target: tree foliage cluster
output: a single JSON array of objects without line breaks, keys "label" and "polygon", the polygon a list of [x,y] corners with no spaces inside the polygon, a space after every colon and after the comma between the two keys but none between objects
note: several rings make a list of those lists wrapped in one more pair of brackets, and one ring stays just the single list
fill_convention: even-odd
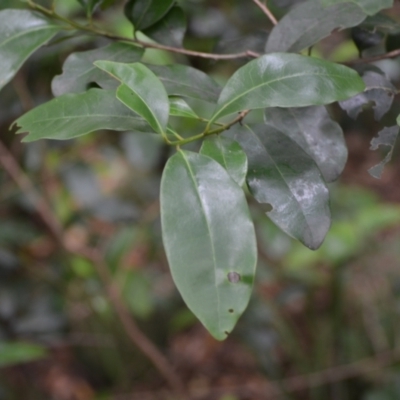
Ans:
[{"label": "tree foliage cluster", "polygon": [[[174,281],[186,304],[216,339],[223,340],[230,334],[250,299],[257,261],[257,240],[246,197],[251,196],[266,209],[267,216],[284,232],[314,251],[321,246],[331,224],[328,184],[338,179],[347,161],[347,150],[341,126],[333,119],[327,106],[335,102],[354,119],[367,106],[372,104],[375,119],[380,120],[390,109],[397,90],[384,71],[372,62],[398,56],[399,50],[388,48],[391,39],[400,33],[400,24],[383,12],[394,5],[392,0],[312,0],[289,2],[275,0],[271,7],[258,0],[249,2],[265,20],[265,29],[259,36],[243,35],[248,40],[233,47],[240,51],[229,52],[222,36],[214,44],[214,51],[191,50],[187,36],[187,2],[177,3],[173,0],[130,0],[124,3],[124,15],[130,23],[130,37],[107,30],[100,17],[119,2],[110,0],[79,0],[86,13],[86,20],[70,18],[59,12],[57,2],[38,2],[28,0],[22,9],[5,8],[0,13],[0,89],[10,82],[30,55],[43,46],[60,46],[82,34],[102,38],[108,42],[89,50],[73,52],[64,60],[61,73],[53,78],[51,88],[54,98],[32,109],[15,121],[19,133],[27,133],[22,142],[31,142],[43,139],[62,140],[72,139],[101,130],[141,132],[158,136],[171,151],[163,171],[160,190],[160,201],[163,242]],[[342,35],[351,34],[358,53],[351,50],[342,63],[324,59],[318,45],[327,37],[338,30]],[[391,158],[399,128],[394,119],[372,142],[372,150],[384,145],[389,148],[384,160],[369,172],[379,178],[384,166]],[[216,63],[230,61],[235,68],[231,76],[218,82],[202,70],[189,65],[188,59]],[[157,65],[148,61],[148,54],[153,48],[177,57],[169,64]],[[278,22],[270,10],[277,10],[280,17]]]}]

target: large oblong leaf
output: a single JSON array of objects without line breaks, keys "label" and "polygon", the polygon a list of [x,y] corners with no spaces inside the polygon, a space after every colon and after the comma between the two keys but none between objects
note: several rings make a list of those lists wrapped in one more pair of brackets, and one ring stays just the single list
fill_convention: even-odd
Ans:
[{"label": "large oblong leaf", "polygon": [[65,60],[63,67],[63,71],[61,75],[55,77],[52,82],[52,91],[55,96],[59,96],[66,93],[77,93],[86,91],[90,83],[95,83],[104,89],[113,89],[118,86],[118,82],[108,74],[94,66],[93,63],[98,60],[114,61],[128,63],[136,62],[140,60],[144,51],[142,48],[123,42],[116,42],[104,47],[88,51],[73,53]]},{"label": "large oblong leaf", "polygon": [[362,22],[367,16],[360,7],[353,3],[345,3],[335,4],[328,7],[324,7],[314,0],[309,0],[291,9],[279,22],[270,33],[265,49],[266,53],[277,52],[298,52],[316,43],[322,39],[330,35],[332,31],[338,28],[342,29],[356,26]]},{"label": "large oblong leaf", "polygon": [[11,80],[23,63],[33,52],[46,43],[62,28],[36,13],[26,10],[19,10],[9,9],[0,11],[0,89],[6,85]]},{"label": "large oblong leaf", "polygon": [[149,132],[151,129],[143,119],[126,107],[115,98],[115,92],[98,89],[92,89],[87,92],[80,94],[67,94],[56,98],[33,109],[18,119],[16,123],[20,128],[17,133],[27,132],[29,133],[22,141],[29,142],[45,138],[50,139],[62,140],[74,138],[101,129],[107,129],[121,131],[136,130]]},{"label": "large oblong leaf", "polygon": [[175,0],[129,0],[125,7],[125,14],[128,19],[132,22],[136,30],[142,30],[148,28],[156,23],[165,16],[174,4]]},{"label": "large oblong leaf", "polygon": [[321,245],[330,225],[329,192],[317,166],[310,156],[305,153],[296,143],[273,127],[262,124],[238,128],[231,134],[241,145],[247,155],[248,165],[247,183],[252,194],[259,203],[272,205],[272,210],[267,213],[271,220],[290,236],[297,239],[311,249],[316,249]]},{"label": "large oblong leaf", "polygon": [[163,85],[156,75],[144,65],[140,63],[127,64],[109,61],[98,61],[93,63],[99,68],[105,71],[122,83],[117,91],[117,98],[135,112],[142,116],[157,133],[163,134],[167,126],[169,115],[169,102],[167,93]]},{"label": "large oblong leaf", "polygon": [[331,119],[325,107],[321,106],[309,106],[311,107],[293,108],[267,108],[265,112],[265,118],[267,125],[272,126],[293,140],[308,154],[313,158],[321,171],[324,178],[327,182],[332,182],[336,180],[342,172],[345,166],[347,159],[347,148],[340,125]]},{"label": "large oblong leaf", "polygon": [[251,220],[243,191],[230,177],[223,167],[209,157],[186,151],[180,151],[168,160],[163,174],[161,186],[161,215],[163,240],[172,275],[176,285],[187,305],[216,339],[223,341],[231,331],[248,303],[254,278],[257,255],[254,227]]},{"label": "large oblong leaf", "polygon": [[211,120],[213,120],[232,113],[247,109],[254,109],[270,107],[297,107],[328,104],[340,100],[346,99],[362,91],[365,86],[357,72],[347,67],[322,60],[295,54],[275,53],[262,56],[250,62],[236,71],[228,81],[221,94],[218,101],[218,106]]},{"label": "large oblong leaf", "polygon": [[211,157],[224,167],[232,178],[239,186],[243,186],[245,182],[247,170],[247,157],[240,145],[235,141],[220,135],[210,137],[203,141],[200,151],[201,154]]}]

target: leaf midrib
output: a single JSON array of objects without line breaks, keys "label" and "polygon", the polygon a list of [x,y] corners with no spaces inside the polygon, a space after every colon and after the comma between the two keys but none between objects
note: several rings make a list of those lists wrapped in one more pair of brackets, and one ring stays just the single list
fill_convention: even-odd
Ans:
[{"label": "leaf midrib", "polygon": [[127,119],[131,120],[132,119],[140,120],[144,122],[145,122],[145,120],[139,117],[133,116],[125,116],[110,114],[88,114],[86,115],[81,115],[65,116],[61,116],[57,118],[49,118],[37,120],[32,123],[35,124],[40,124],[44,122],[53,122],[58,120],[67,119],[77,119],[91,117],[98,117],[109,118],[111,117],[121,119]]},{"label": "leaf midrib", "polygon": [[221,308],[220,301],[219,292],[217,288],[217,269],[216,254],[214,244],[212,238],[212,233],[203,204],[200,194],[197,188],[197,182],[190,164],[185,155],[181,150],[179,153],[182,157],[186,164],[194,185],[194,188],[201,206],[209,234],[210,240],[210,244],[212,251],[212,255],[214,271],[215,288],[217,300],[218,318],[218,324],[219,330],[221,333]]},{"label": "leaf midrib", "polygon": [[[242,97],[255,90],[263,86],[269,86],[273,83],[296,77],[304,77],[311,76],[309,77],[318,76],[335,77],[340,78],[344,77],[341,75],[322,73],[317,73],[311,74],[306,72],[304,73],[298,73],[274,79],[267,82],[263,82],[259,85],[253,86],[249,89],[241,93],[237,96],[231,99],[231,101],[227,103],[221,108],[219,109],[217,113],[212,116],[211,121],[215,121],[221,113],[225,109]],[[264,108],[263,106],[258,108]]]}]

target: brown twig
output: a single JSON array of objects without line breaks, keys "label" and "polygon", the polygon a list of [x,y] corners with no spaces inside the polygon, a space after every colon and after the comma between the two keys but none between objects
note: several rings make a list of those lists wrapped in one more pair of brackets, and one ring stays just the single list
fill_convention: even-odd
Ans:
[{"label": "brown twig", "polygon": [[343,64],[349,65],[352,65],[364,63],[368,63],[377,61],[385,59],[395,58],[400,56],[400,49],[397,49],[390,52],[381,55],[365,58],[361,58],[349,61]]},{"label": "brown twig", "polygon": [[215,60],[228,60],[251,57],[256,58],[260,56],[260,54],[250,50],[238,53],[226,54],[217,54],[201,52],[168,46],[156,43],[145,42],[136,38],[130,38],[119,36],[97,28],[91,24],[89,25],[83,25],[57,14],[54,10],[45,8],[31,0],[28,0],[28,3],[31,8],[49,17],[67,24],[70,28],[105,37],[109,39],[120,41],[130,42],[139,45],[144,48],[149,48],[167,51],[170,52],[190,56]]},{"label": "brown twig", "polygon": [[185,391],[184,386],[179,377],[174,371],[173,367],[164,356],[148,338],[141,331],[122,300],[121,295],[117,287],[114,283],[111,275],[104,261],[104,256],[98,249],[87,247],[71,247],[64,239],[64,233],[61,225],[46,200],[36,190],[29,178],[22,170],[15,158],[4,144],[0,140],[0,163],[19,188],[30,200],[41,220],[44,224],[53,238],[62,249],[72,254],[83,256],[92,262],[104,286],[109,299],[115,310],[127,334],[133,343],[145,354],[176,393],[182,395]]},{"label": "brown twig", "polygon": [[273,25],[277,25],[278,21],[269,9],[267,5],[261,2],[261,0],[253,0],[253,1],[263,12],[269,19],[273,24]]},{"label": "brown twig", "polygon": [[[256,52],[249,50],[242,52],[238,53],[226,54],[217,54],[201,52],[168,46],[162,45],[161,44],[145,42],[137,39],[129,39],[133,42],[139,44],[145,48],[151,48],[190,56],[215,60],[229,60],[241,58],[250,58],[248,57],[256,58],[260,56],[260,54]],[[117,40],[125,40],[127,39],[121,38],[114,38]]]}]

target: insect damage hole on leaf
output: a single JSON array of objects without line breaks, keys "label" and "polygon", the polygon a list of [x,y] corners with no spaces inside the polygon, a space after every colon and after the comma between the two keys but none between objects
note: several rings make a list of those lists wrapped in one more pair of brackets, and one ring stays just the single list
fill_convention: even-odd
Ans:
[{"label": "insect damage hole on leaf", "polygon": [[238,283],[241,279],[241,278],[240,274],[239,274],[235,272],[229,272],[228,274],[228,278],[229,282],[234,283]]}]

